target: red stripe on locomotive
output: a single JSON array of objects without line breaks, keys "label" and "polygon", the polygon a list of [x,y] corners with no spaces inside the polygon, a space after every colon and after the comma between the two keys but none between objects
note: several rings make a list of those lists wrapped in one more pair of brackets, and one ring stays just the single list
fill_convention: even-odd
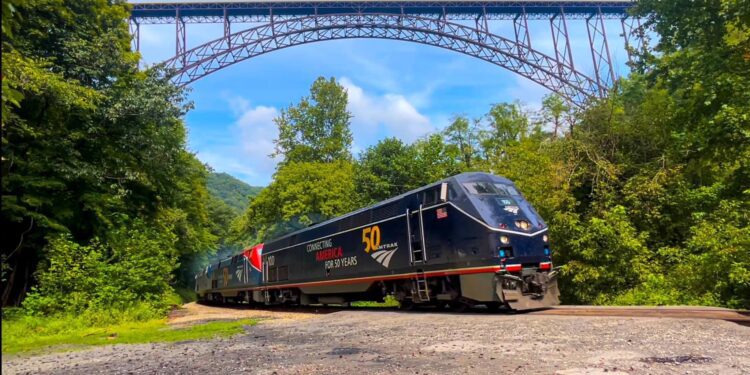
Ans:
[{"label": "red stripe on locomotive", "polygon": [[262,257],[263,243],[261,243],[245,250],[243,253],[244,257],[248,260],[252,268],[260,272],[261,272],[262,268]]}]

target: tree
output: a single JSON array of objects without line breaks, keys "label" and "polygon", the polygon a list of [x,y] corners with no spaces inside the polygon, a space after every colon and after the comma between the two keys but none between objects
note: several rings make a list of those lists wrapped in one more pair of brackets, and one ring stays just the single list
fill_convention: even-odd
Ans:
[{"label": "tree", "polygon": [[329,163],[311,162],[289,162],[278,169],[271,184],[261,191],[259,195],[251,200],[249,207],[237,224],[236,231],[238,236],[249,242],[257,242],[272,239],[290,231],[303,228],[311,224],[349,212],[356,208],[354,192],[354,167],[349,161],[337,161]]},{"label": "tree", "polygon": [[530,129],[528,117],[523,111],[519,103],[500,103],[492,106],[489,112],[486,116],[488,120],[488,124],[486,128],[480,132],[480,143],[485,157],[490,158],[494,158],[501,157],[504,146],[515,144],[528,134]]},{"label": "tree", "polygon": [[[174,86],[158,71],[137,71],[137,54],[130,50],[128,26],[128,5],[123,2],[55,0],[14,1],[17,17],[7,23],[4,11],[3,60],[2,215],[3,305],[19,303],[34,281],[32,275],[46,273],[55,253],[47,244],[61,235],[83,247],[99,240],[103,248],[115,249],[113,233],[142,232],[133,226],[149,227],[143,236],[174,237],[174,241],[161,242],[171,264],[214,247],[216,241],[209,223],[205,168],[186,148],[186,133],[181,118],[190,107],[186,102],[183,90]],[[163,279],[173,281],[173,266],[160,268]],[[40,276],[38,291],[52,290],[44,285],[49,279]],[[135,295],[149,298],[134,288]],[[11,35],[8,30],[24,30]]]},{"label": "tree", "polygon": [[385,138],[361,153],[356,167],[356,191],[361,197],[362,202],[366,204],[374,203],[400,194],[415,188],[419,187],[421,174],[418,169],[416,149],[412,146],[407,145],[395,138]]},{"label": "tree", "polygon": [[675,146],[672,150],[678,158],[690,154],[686,169],[693,181],[700,184],[726,179],[733,181],[733,194],[750,187],[750,134],[747,129],[750,116],[750,33],[750,2],[746,0],[706,0],[694,1],[684,0],[665,2],[654,0],[639,1],[636,11],[637,15],[648,18],[645,26],[656,31],[660,37],[654,49],[659,54],[647,54],[638,67],[639,72],[644,73],[653,88],[666,90],[675,102],[671,127]]},{"label": "tree", "polygon": [[279,136],[275,143],[275,149],[274,156],[282,156],[285,160],[280,164],[303,162],[331,162],[351,159],[350,149],[352,142],[350,127],[351,114],[347,110],[347,94],[345,89],[332,78],[328,80],[320,76],[313,84],[310,91],[311,95],[301,99],[299,103],[281,111],[281,115],[274,120],[279,129]]},{"label": "tree", "polygon": [[453,121],[443,132],[446,142],[452,153],[458,157],[458,161],[463,165],[462,169],[468,170],[472,168],[474,160],[477,158],[478,149],[477,145],[478,141],[476,127],[471,127],[469,119],[463,116],[456,116]]},{"label": "tree", "polygon": [[570,111],[570,107],[566,103],[559,95],[554,94],[550,94],[545,96],[542,102],[542,107],[541,112],[543,121],[548,124],[552,124],[552,138],[556,139],[563,125],[563,119],[565,114]]},{"label": "tree", "polygon": [[420,176],[417,181],[419,186],[425,185],[460,173],[465,170],[465,166],[461,163],[458,148],[448,144],[442,134],[435,133],[418,140],[412,145],[416,154],[415,166],[414,170]]}]

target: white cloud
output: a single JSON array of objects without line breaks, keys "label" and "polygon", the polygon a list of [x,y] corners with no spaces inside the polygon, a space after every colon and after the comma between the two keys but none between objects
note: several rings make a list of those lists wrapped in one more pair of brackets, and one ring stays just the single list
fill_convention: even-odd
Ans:
[{"label": "white cloud", "polygon": [[197,151],[197,157],[203,162],[209,165],[216,171],[228,173],[244,181],[255,185],[259,185],[257,172],[250,164],[243,162],[241,158],[234,157],[223,153],[218,153],[210,151]]},{"label": "white cloud", "polygon": [[273,119],[278,116],[279,112],[276,108],[268,106],[251,106],[249,101],[241,97],[231,97],[226,100],[236,119],[234,123],[229,127],[230,139],[228,143],[220,146],[202,150],[197,153],[198,158],[208,164],[217,171],[231,174],[252,185],[265,185],[269,183],[278,161],[270,156],[274,150],[274,141],[277,137],[278,131]]},{"label": "white cloud", "polygon": [[340,79],[340,84],[346,88],[349,100],[348,109],[352,114],[352,128],[357,148],[374,143],[378,135],[384,133],[388,136],[394,136],[406,142],[411,142],[435,129],[429,118],[419,112],[411,102],[404,95],[389,93],[380,96],[367,93],[360,87],[356,85],[349,79],[345,77]]},{"label": "white cloud", "polygon": [[[274,141],[278,136],[278,128],[273,121],[279,114],[279,110],[273,106],[253,105],[244,97],[235,96],[226,98],[228,106],[236,119],[229,130],[234,138],[228,145],[220,149],[214,148],[197,153],[199,158],[210,165],[216,170],[229,173],[253,185],[265,185],[269,182],[279,160],[270,156],[274,150]],[[349,98],[348,109],[353,113],[352,128],[355,141],[352,150],[355,155],[384,136],[394,136],[406,142],[410,142],[436,129],[429,118],[419,112],[405,96],[398,94],[372,95],[346,78],[341,78],[340,83],[347,89]]]},{"label": "white cloud", "polygon": [[248,107],[238,119],[235,124],[239,132],[240,142],[242,151],[241,162],[247,164],[259,177],[268,178],[273,172],[278,162],[277,158],[273,158],[269,155],[274,152],[274,141],[278,135],[277,125],[272,120],[279,115],[277,108],[265,106]]}]

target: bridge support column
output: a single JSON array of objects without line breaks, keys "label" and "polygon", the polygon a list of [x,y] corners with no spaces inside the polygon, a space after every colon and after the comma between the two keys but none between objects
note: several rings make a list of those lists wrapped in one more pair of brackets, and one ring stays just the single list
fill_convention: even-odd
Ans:
[{"label": "bridge support column", "polygon": [[231,31],[231,24],[228,16],[228,12],[227,7],[223,8],[223,35],[227,42],[227,46],[231,49],[231,37],[230,39]]},{"label": "bridge support column", "polygon": [[525,57],[531,50],[531,38],[527,20],[528,18],[525,6],[523,5],[521,13],[515,16],[513,22],[516,42],[520,48],[519,47],[518,56],[521,57]]},{"label": "bridge support column", "polygon": [[477,15],[475,22],[477,33],[477,40],[481,40],[484,41],[485,34],[489,34],[489,25],[485,7],[483,10],[481,14]]},{"label": "bridge support column", "polygon": [[573,69],[574,67],[572,52],[570,45],[568,30],[564,11],[561,5],[559,13],[553,16],[550,20],[550,22],[556,59],[558,64],[558,69],[561,73],[566,70],[562,67],[567,66]]},{"label": "bridge support column", "polygon": [[184,21],[180,15],[179,7],[176,11],[175,19],[176,31],[176,56],[182,56],[183,60],[182,63],[185,64],[185,56],[184,54],[187,49],[186,46],[186,26]]},{"label": "bridge support column", "polygon": [[228,37],[231,33],[231,24],[228,15],[228,11],[225,7],[223,10],[223,32],[225,37]]},{"label": "bridge support column", "polygon": [[595,74],[594,74],[598,84],[601,98],[605,96],[604,87],[611,87],[615,80],[615,77],[610,54],[603,17],[600,8],[596,13],[591,15],[586,19],[586,23]]},{"label": "bridge support column", "polygon": [[634,54],[641,53],[643,52],[646,46],[645,39],[645,34],[639,18],[630,17],[626,16],[626,17],[621,18],[621,22],[623,33],[622,35],[624,39],[626,48],[628,55],[628,60],[630,64],[634,64]]},{"label": "bridge support column", "polygon": [[129,25],[131,37],[131,47],[133,51],[140,52],[140,24],[136,20],[131,18],[129,21]]}]

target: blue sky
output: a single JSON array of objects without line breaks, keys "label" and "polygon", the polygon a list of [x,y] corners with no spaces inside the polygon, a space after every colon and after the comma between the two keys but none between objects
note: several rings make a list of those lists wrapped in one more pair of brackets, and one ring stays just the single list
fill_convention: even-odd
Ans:
[{"label": "blue sky", "polygon": [[[495,65],[448,50],[401,41],[359,39],[321,42],[281,50],[245,61],[212,74],[191,84],[190,98],[196,107],[186,117],[189,134],[189,147],[199,158],[217,171],[226,172],[252,185],[267,185],[270,181],[277,161],[269,157],[277,132],[272,120],[281,109],[295,103],[309,92],[310,85],[318,76],[335,77],[347,88],[349,95],[349,109],[353,115],[354,154],[390,135],[408,142],[443,128],[457,113],[476,118],[486,113],[492,104],[519,100],[530,109],[536,109],[548,90],[535,83]],[[144,63],[151,64],[167,59],[174,54],[174,25],[141,25],[141,50]],[[590,74],[592,63],[584,22],[572,20],[569,24],[576,68]],[[626,73],[626,57],[618,20],[606,23],[613,59],[620,74]],[[221,36],[221,25],[188,24],[188,47],[196,46]],[[533,47],[549,54],[553,53],[548,21],[530,21]],[[494,21],[489,25],[493,32],[507,36],[512,33],[512,24],[507,21]],[[239,31],[252,25],[235,24],[232,31]]]}]

